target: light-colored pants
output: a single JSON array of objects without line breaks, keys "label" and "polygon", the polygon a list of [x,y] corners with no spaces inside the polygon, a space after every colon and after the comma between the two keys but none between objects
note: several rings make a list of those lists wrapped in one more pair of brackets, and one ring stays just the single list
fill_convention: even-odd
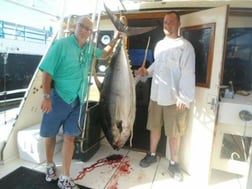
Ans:
[{"label": "light-colored pants", "polygon": [[157,103],[151,100],[150,100],[149,104],[148,113],[147,130],[152,130],[163,127],[164,126],[165,131],[165,135],[168,136],[172,137],[183,136],[185,133],[187,125],[187,121],[188,109],[178,110],[175,105],[163,106],[158,105]]}]

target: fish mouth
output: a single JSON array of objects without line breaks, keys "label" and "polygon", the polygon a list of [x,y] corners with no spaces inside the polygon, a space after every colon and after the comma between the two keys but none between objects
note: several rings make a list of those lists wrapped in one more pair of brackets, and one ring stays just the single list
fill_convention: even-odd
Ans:
[{"label": "fish mouth", "polygon": [[[112,132],[114,131],[110,130],[107,130],[105,127],[105,132],[106,130],[105,134],[107,138],[113,149],[118,151],[119,150],[123,147],[123,143],[120,137],[120,134],[118,133],[116,134]],[[117,128],[117,132],[119,131]]]},{"label": "fish mouth", "polygon": [[113,144],[112,145],[113,149],[118,151],[119,150],[125,145],[119,141]]},{"label": "fish mouth", "polygon": [[115,150],[119,150],[126,144],[128,140],[123,138],[118,138],[118,140],[114,141],[112,145],[113,149]]},{"label": "fish mouth", "polygon": [[120,147],[118,145],[114,144],[112,145],[113,149],[119,151],[120,149]]},{"label": "fish mouth", "polygon": [[120,137],[119,139],[118,137],[116,141],[115,139],[112,145],[113,149],[116,150],[120,150],[122,148],[123,144],[121,140],[120,141]]}]

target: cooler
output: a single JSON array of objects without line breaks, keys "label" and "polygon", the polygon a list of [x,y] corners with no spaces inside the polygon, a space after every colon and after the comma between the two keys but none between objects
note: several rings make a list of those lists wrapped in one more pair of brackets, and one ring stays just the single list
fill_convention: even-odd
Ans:
[{"label": "cooler", "polygon": [[[44,138],[40,136],[39,131],[40,133],[40,124],[39,124],[20,131],[17,134],[17,138],[18,148],[20,159],[21,159],[35,163],[41,163],[45,161],[46,159],[45,147]],[[60,133],[56,138],[56,140],[55,153],[59,152],[61,149],[63,141],[63,134]]]}]

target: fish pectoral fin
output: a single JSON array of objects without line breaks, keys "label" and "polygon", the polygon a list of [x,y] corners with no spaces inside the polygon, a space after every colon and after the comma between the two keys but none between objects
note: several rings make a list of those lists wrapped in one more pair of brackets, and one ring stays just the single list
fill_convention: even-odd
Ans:
[{"label": "fish pectoral fin", "polygon": [[130,140],[130,147],[132,147],[133,134],[133,130],[131,130],[130,133],[131,133]]}]

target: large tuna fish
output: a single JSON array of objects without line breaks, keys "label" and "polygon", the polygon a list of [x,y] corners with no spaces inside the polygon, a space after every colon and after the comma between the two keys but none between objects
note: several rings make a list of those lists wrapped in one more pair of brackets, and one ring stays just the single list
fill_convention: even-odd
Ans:
[{"label": "large tuna fish", "polygon": [[120,41],[117,45],[115,50],[110,60],[108,68],[107,68],[103,83],[100,85],[96,79],[96,83],[100,91],[101,124],[103,128],[104,133],[107,139],[114,149],[120,150],[128,140],[131,135],[130,144],[131,145],[133,134],[133,128],[135,117],[136,104],[135,101],[135,87],[133,75],[130,66],[128,56],[122,41]]}]

